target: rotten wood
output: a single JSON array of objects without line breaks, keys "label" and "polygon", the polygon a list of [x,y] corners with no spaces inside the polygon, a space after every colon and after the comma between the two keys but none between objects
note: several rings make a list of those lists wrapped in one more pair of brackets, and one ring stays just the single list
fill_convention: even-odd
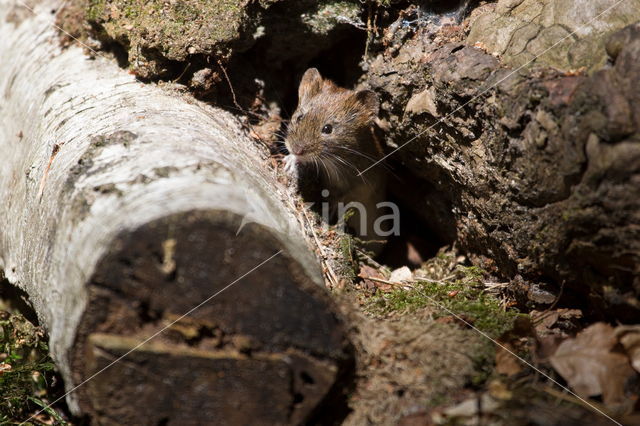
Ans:
[{"label": "rotten wood", "polygon": [[389,187],[445,243],[455,242],[478,266],[508,279],[555,283],[558,290],[565,281],[564,301],[585,306],[595,315],[626,321],[636,321],[640,312],[640,158],[640,25],[634,24],[614,34],[606,44],[611,65],[590,75],[561,72],[547,67],[517,70],[504,67],[496,57],[460,42],[435,42],[427,27],[388,33],[388,40],[380,54],[368,64],[367,85],[381,95],[382,117],[389,123],[387,135],[387,161],[403,172],[400,180]]}]

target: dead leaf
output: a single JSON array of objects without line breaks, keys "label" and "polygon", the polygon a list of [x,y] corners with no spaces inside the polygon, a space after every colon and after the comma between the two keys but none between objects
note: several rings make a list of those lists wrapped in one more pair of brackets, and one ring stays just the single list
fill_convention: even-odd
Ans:
[{"label": "dead leaf", "polygon": [[535,355],[538,362],[544,362],[548,361],[550,356],[554,355],[557,350],[558,346],[566,339],[558,335],[547,335],[549,336],[537,337],[536,340],[536,344]]},{"label": "dead leaf", "polygon": [[482,413],[491,413],[499,408],[500,404],[488,394],[484,394],[479,397],[471,398],[464,401],[452,407],[450,407],[444,410],[444,414],[449,418],[462,417],[469,417],[478,415]]},{"label": "dead leaf", "polygon": [[403,266],[403,267],[396,269],[392,271],[390,276],[389,281],[396,283],[400,283],[406,281],[413,281],[413,274],[407,266]]},{"label": "dead leaf", "polygon": [[38,414],[33,417],[34,419],[35,420],[41,424],[48,425],[53,425],[55,421],[52,417],[47,414],[43,413],[39,413],[41,414]]},{"label": "dead leaf", "polygon": [[360,270],[358,276],[363,279],[365,287],[369,289],[377,288],[381,291],[387,292],[392,290],[395,288],[391,285],[380,281],[372,280],[375,279],[379,279],[383,281],[385,277],[379,270],[368,265],[361,265]]},{"label": "dead leaf", "polygon": [[456,325],[462,328],[468,328],[474,323],[474,319],[470,317],[463,314],[459,314],[457,315],[450,315],[437,318],[435,321],[439,323],[446,324]]},{"label": "dead leaf", "polygon": [[528,299],[536,304],[549,305],[553,304],[557,299],[557,295],[547,290],[538,284],[532,284],[529,288],[527,294]]},{"label": "dead leaf", "polygon": [[489,394],[493,397],[500,400],[509,400],[513,398],[513,394],[505,383],[499,380],[493,380],[489,382],[488,387]]},{"label": "dead leaf", "polygon": [[584,66],[577,69],[571,69],[564,73],[565,76],[575,76],[584,75],[586,71],[586,66],[585,68]]},{"label": "dead leaf", "polygon": [[531,339],[535,334],[531,320],[528,316],[521,315],[515,318],[512,328],[502,334],[498,340],[499,344],[496,349],[495,361],[496,365],[496,372],[510,377],[520,373],[523,369],[522,361],[515,356],[515,354],[529,350],[529,343]]},{"label": "dead leaf", "polygon": [[436,104],[435,99],[436,97],[434,87],[430,87],[417,94],[412,96],[406,105],[405,109],[405,113],[422,114],[420,113],[426,112],[434,117],[439,117],[439,115]]},{"label": "dead leaf", "polygon": [[502,346],[497,346],[495,358],[496,366],[496,372],[503,375],[510,377],[520,373],[523,368],[522,362],[511,353],[515,353],[515,348],[509,343],[503,343]]},{"label": "dead leaf", "polygon": [[616,337],[625,349],[630,360],[631,364],[636,371],[640,372],[640,325],[634,325],[630,326],[618,326],[615,330]]},{"label": "dead leaf", "polygon": [[415,413],[409,414],[401,418],[398,423],[398,426],[429,426],[434,424],[428,412],[424,410],[422,410]]},{"label": "dead leaf", "polygon": [[479,41],[476,41],[473,46],[474,47],[478,49],[482,50],[485,52],[489,51],[485,44]]},{"label": "dead leaf", "polygon": [[563,337],[568,337],[570,333],[577,331],[579,321],[583,315],[581,310],[563,308],[550,311],[538,311],[534,310],[530,314],[532,321],[535,325],[535,330],[538,336],[543,337],[551,335],[559,335]]},{"label": "dead leaf", "polygon": [[424,263],[426,259],[421,253],[417,243],[408,240],[406,244],[407,248],[407,260],[409,264],[415,267],[418,267]]},{"label": "dead leaf", "polygon": [[614,351],[614,347],[618,342],[613,327],[604,323],[596,323],[585,329],[574,338],[567,339],[561,343],[554,354],[549,358],[553,367],[567,382],[570,387],[581,397],[590,397],[602,395],[605,405],[610,408],[624,405],[627,399],[624,390],[626,382],[636,374],[629,364],[629,360],[626,354]]}]

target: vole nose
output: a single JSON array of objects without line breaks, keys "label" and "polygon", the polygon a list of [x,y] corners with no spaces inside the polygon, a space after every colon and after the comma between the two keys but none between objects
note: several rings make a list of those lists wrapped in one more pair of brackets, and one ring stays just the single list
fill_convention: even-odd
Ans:
[{"label": "vole nose", "polygon": [[293,154],[299,156],[304,154],[304,149],[302,147],[296,146],[297,147],[293,147],[292,150]]}]

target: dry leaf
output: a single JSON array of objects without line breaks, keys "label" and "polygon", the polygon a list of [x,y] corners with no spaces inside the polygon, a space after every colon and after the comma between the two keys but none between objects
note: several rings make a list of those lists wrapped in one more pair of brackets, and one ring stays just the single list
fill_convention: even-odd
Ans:
[{"label": "dry leaf", "polygon": [[458,314],[456,315],[450,315],[441,317],[434,320],[439,323],[446,324],[456,325],[462,328],[469,328],[469,325],[473,325],[475,319],[463,314]]},{"label": "dry leaf", "polygon": [[561,343],[566,339],[559,335],[547,335],[549,336],[536,337],[535,355],[538,362],[544,362],[548,361],[550,356],[554,355],[558,348]]},{"label": "dry leaf", "polygon": [[495,358],[496,366],[496,372],[511,377],[521,372],[523,368],[522,362],[511,353],[509,351],[515,353],[514,348],[508,343],[503,343],[502,346],[497,346]]},{"label": "dry leaf", "polygon": [[619,341],[625,349],[630,359],[631,364],[636,371],[640,372],[640,325],[633,325],[631,326],[620,326],[615,329],[615,334]]},{"label": "dry leaf", "polygon": [[360,270],[358,276],[363,279],[365,287],[369,289],[377,288],[381,291],[388,292],[386,291],[391,291],[395,288],[392,285],[383,283],[383,282],[372,280],[375,279],[379,279],[384,280],[384,275],[377,269],[367,265],[361,265]]},{"label": "dry leaf", "polygon": [[2,362],[1,364],[0,362],[0,375],[1,375],[6,372],[11,371],[12,367],[10,364]]},{"label": "dry leaf", "polygon": [[477,397],[468,399],[452,407],[450,407],[444,410],[444,414],[449,418],[460,417],[469,417],[478,415],[482,413],[491,413],[499,408],[500,404],[488,394],[484,394],[477,398]]},{"label": "dry leaf", "polygon": [[48,425],[54,425],[55,421],[52,417],[44,413],[41,413],[34,416],[34,420],[35,420],[41,424]]},{"label": "dry leaf", "polygon": [[392,271],[390,276],[389,281],[397,283],[400,283],[404,281],[413,281],[413,274],[407,266],[403,266],[403,267],[396,269]]},{"label": "dry leaf", "polygon": [[609,407],[618,406],[626,401],[624,390],[627,380],[634,376],[635,372],[630,365],[627,355],[612,350],[618,342],[612,327],[604,323],[596,323],[582,331],[574,338],[568,339],[562,342],[554,354],[549,358],[553,367],[568,383],[571,388],[582,397],[589,397],[602,395],[604,403]]},{"label": "dry leaf", "polygon": [[499,380],[492,380],[488,385],[488,390],[490,395],[495,398],[501,400],[509,400],[513,398],[513,394],[505,383]]},{"label": "dry leaf", "polygon": [[528,350],[530,338],[535,334],[530,318],[523,316],[517,316],[511,329],[502,334],[498,340],[500,344],[496,349],[495,359],[497,372],[510,377],[520,373],[523,369],[523,362],[514,355],[524,350]]},{"label": "dry leaf", "polygon": [[531,317],[534,324],[537,335],[541,337],[551,335],[560,335],[564,337],[568,337],[567,332],[571,332],[576,330],[578,326],[578,322],[583,316],[582,311],[577,309],[568,309],[562,308],[557,310],[539,312],[535,310],[530,313]]},{"label": "dry leaf", "polygon": [[486,52],[488,51],[488,50],[485,44],[479,41],[476,41],[473,46],[474,47],[478,49],[480,49]]}]

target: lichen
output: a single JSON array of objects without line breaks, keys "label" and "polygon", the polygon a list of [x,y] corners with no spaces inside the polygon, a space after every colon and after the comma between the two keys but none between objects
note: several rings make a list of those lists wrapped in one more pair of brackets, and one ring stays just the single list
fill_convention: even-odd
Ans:
[{"label": "lichen", "polygon": [[610,10],[610,2],[603,0],[592,1],[588,8],[580,0],[523,0],[517,7],[509,6],[509,2],[499,2],[495,9],[489,9],[472,22],[467,42],[472,45],[477,43],[493,53],[500,55],[504,62],[514,67],[545,64],[565,71],[583,68],[590,70],[598,69],[606,63],[606,56],[603,48],[606,40],[611,33],[640,19],[640,2],[635,0]]},{"label": "lichen", "polygon": [[[219,53],[231,48],[246,49],[251,42],[251,29],[258,24],[250,17],[250,8],[244,2],[237,0],[220,0],[212,2],[206,0],[166,1],[131,2],[126,0],[116,0],[109,2],[102,0],[88,0],[86,11],[87,20],[95,27],[100,28],[97,32],[107,39],[118,41],[129,48],[129,61],[133,70],[142,77],[149,77],[158,73],[162,74],[167,61],[183,61],[190,55]],[[262,7],[268,7],[274,0],[259,2]]]},{"label": "lichen", "polygon": [[347,1],[335,1],[319,5],[316,11],[302,14],[302,20],[311,30],[315,34],[325,35],[335,28],[336,25],[342,23],[359,23],[361,11],[359,4]]}]

